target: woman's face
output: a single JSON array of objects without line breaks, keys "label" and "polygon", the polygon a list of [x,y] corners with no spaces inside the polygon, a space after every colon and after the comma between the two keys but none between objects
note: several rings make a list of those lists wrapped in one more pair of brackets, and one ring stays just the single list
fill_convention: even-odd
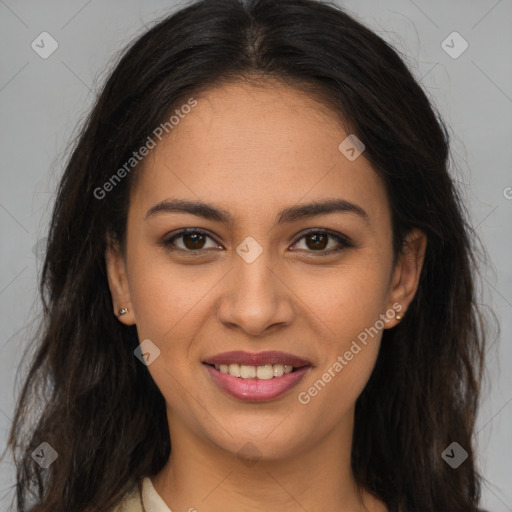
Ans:
[{"label": "woman's face", "polygon": [[[126,324],[136,324],[139,338],[150,355],[147,368],[165,398],[171,434],[182,431],[236,454],[249,442],[260,458],[273,459],[310,448],[334,431],[350,431],[355,402],[369,378],[377,358],[382,330],[396,325],[395,313],[404,313],[416,289],[425,243],[421,233],[413,233],[409,250],[393,267],[391,216],[383,184],[362,153],[359,157],[334,116],[323,106],[287,86],[253,87],[236,84],[222,86],[196,98],[197,106],[181,110],[179,122],[148,155],[131,199],[127,225],[126,254],[107,250],[109,278],[115,309],[126,307],[130,311],[119,319]],[[236,375],[237,363],[246,363],[242,371],[249,379],[226,374],[205,362],[232,364],[231,371]],[[174,200],[209,206],[185,213],[169,206]],[[264,365],[287,362],[302,369],[278,376],[288,368]],[[239,359],[218,354],[243,350]],[[201,229],[201,233],[178,234],[184,229]],[[289,356],[264,355],[268,351],[279,351]],[[338,205],[328,213],[322,205]]]}]

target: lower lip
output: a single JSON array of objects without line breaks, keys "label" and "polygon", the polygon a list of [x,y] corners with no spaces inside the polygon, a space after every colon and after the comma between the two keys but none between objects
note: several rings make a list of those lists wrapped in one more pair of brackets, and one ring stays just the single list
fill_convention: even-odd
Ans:
[{"label": "lower lip", "polygon": [[203,363],[209,372],[216,384],[227,393],[232,396],[243,401],[252,402],[257,402],[268,401],[280,397],[290,390],[299,383],[312,366],[305,366],[279,377],[275,377],[267,380],[254,378],[246,379],[229,375],[222,372],[207,364]]}]

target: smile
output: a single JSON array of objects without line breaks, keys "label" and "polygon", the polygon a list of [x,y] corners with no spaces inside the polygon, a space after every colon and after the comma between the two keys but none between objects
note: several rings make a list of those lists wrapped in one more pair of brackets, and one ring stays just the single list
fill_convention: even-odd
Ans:
[{"label": "smile", "polygon": [[254,402],[260,402],[272,400],[280,397],[288,392],[297,385],[312,368],[311,362],[290,354],[272,351],[254,354],[246,352],[235,351],[216,355],[205,360],[203,364],[216,386],[229,395],[243,401]]}]

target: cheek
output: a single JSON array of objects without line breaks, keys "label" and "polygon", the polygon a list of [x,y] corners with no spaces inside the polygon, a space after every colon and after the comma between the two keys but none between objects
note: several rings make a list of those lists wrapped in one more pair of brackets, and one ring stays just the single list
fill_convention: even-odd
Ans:
[{"label": "cheek", "polygon": [[195,266],[181,266],[171,263],[164,254],[155,256],[155,251],[134,248],[133,266],[129,268],[130,276],[130,293],[136,317],[137,329],[140,337],[155,338],[165,348],[172,340],[183,339],[191,336],[198,327],[197,315],[202,312],[206,303],[204,299],[205,292],[213,287],[219,278],[218,273],[201,269],[201,265]]},{"label": "cheek", "polygon": [[315,323],[311,331],[317,345],[315,351],[318,356],[318,364],[310,378],[301,385],[297,393],[297,400],[313,418],[321,414],[326,428],[332,427],[343,416],[351,410],[371,375],[378,355],[384,324],[380,316],[386,313],[386,290],[378,270],[361,272],[353,268],[342,275],[338,274],[336,279],[326,279],[323,293],[319,288],[308,295],[307,304],[311,321]]},{"label": "cheek", "polygon": [[374,260],[371,265],[369,260],[361,258],[358,263],[337,269],[328,276],[315,280],[315,287],[309,287],[310,280],[296,281],[297,286],[303,282],[302,292],[298,289],[297,293],[305,302],[304,314],[314,323],[312,335],[316,338],[316,352],[319,357],[319,363],[315,371],[315,375],[301,386],[297,398],[300,404],[317,410],[317,414],[322,414],[327,422],[335,422],[353,406],[357,398],[364,388],[373,370],[379,352],[382,330],[385,324],[381,318],[386,311],[388,268]]},{"label": "cheek", "polygon": [[289,280],[293,283],[293,290],[305,306],[302,313],[316,322],[320,330],[321,335],[332,340],[323,350],[330,352],[341,349],[361,332],[375,324],[379,317],[387,308],[388,283],[390,265],[369,254],[355,253],[340,266],[330,269],[323,269],[319,272],[289,276]]},{"label": "cheek", "polygon": [[213,286],[216,280],[204,272],[201,280],[175,265],[170,264],[154,257],[148,258],[145,252],[139,249],[139,255],[135,250],[130,277],[130,290],[132,302],[136,317],[137,332],[140,342],[149,338],[158,348],[159,354],[147,368],[156,385],[164,396],[167,403],[173,410],[181,410],[184,417],[190,414],[190,397],[187,393],[194,381],[197,361],[192,360],[190,352],[201,326],[200,315],[204,315],[204,299],[205,291]]},{"label": "cheek", "polygon": [[371,345],[365,346],[357,342],[359,348],[350,343],[338,351],[335,357],[331,357],[326,365],[316,369],[315,378],[310,380],[298,389],[296,397],[298,404],[297,409],[303,420],[303,425],[307,431],[306,425],[314,426],[315,437],[321,438],[329,432],[344,419],[350,418],[357,399],[364,389],[371,375],[377,357],[380,341],[380,336],[376,336]]}]

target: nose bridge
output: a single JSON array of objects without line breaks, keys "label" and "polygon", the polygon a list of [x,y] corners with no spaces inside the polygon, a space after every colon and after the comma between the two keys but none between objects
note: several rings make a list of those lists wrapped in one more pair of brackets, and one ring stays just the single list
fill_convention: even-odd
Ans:
[{"label": "nose bridge", "polygon": [[[234,274],[238,284],[238,288],[240,292],[247,297],[250,296],[267,295],[266,299],[270,301],[275,293],[276,277],[275,272],[272,268],[273,266],[272,258],[269,250],[265,249],[262,253],[253,259],[247,260],[242,256],[235,260],[234,267]],[[249,255],[255,249],[250,249]]]},{"label": "nose bridge", "polygon": [[237,325],[244,330],[252,334],[256,335],[276,323],[289,323],[293,316],[293,309],[287,288],[281,281],[276,270],[277,266],[274,264],[272,252],[268,247],[264,247],[251,237],[247,237],[237,246],[233,261],[233,268],[229,275],[230,283],[229,290],[223,298],[219,310],[219,319],[224,323]]}]

